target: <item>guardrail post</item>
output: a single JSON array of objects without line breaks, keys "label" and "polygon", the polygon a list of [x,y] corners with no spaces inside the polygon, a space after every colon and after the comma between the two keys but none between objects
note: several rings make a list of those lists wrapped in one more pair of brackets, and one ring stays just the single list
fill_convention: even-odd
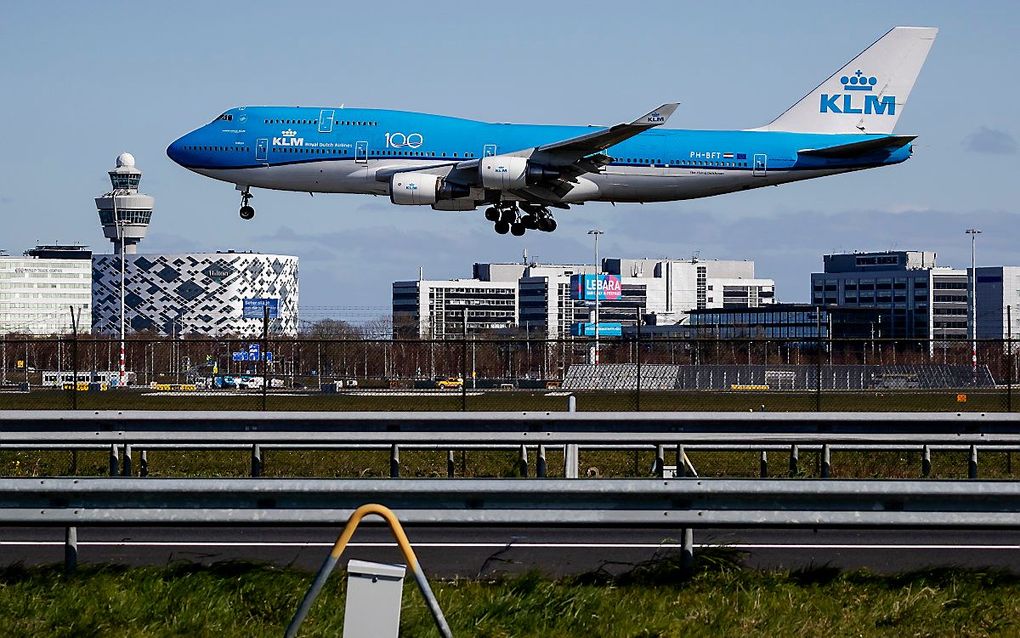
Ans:
[{"label": "guardrail post", "polygon": [[256,478],[262,476],[263,468],[263,462],[261,449],[258,444],[253,444],[251,452],[251,477]]},{"label": "guardrail post", "polygon": [[564,477],[574,479],[578,478],[579,474],[579,452],[577,444],[566,444],[564,447]]},{"label": "guardrail post", "polygon": [[978,453],[976,445],[971,445],[968,466],[968,476],[970,479],[974,479],[978,478]]},{"label": "guardrail post", "polygon": [[119,475],[119,451],[116,444],[111,444],[109,454],[109,474],[111,477],[115,477]]},{"label": "guardrail post", "polygon": [[148,477],[148,470],[147,451],[141,450],[139,455],[140,459],[139,472],[139,477]]},{"label": "guardrail post", "polygon": [[452,479],[455,475],[455,466],[454,451],[450,449],[447,454],[447,477]]},{"label": "guardrail post", "polygon": [[547,475],[547,471],[546,450],[545,445],[539,445],[537,453],[536,472],[536,476],[539,478],[545,478]]},{"label": "guardrail post", "polygon": [[124,451],[122,467],[122,475],[126,477],[132,476],[132,450],[130,445],[124,445]]},{"label": "guardrail post", "polygon": [[391,446],[390,463],[390,478],[398,478],[399,476],[400,459],[399,452],[399,447],[396,443]]},{"label": "guardrail post", "polygon": [[830,448],[828,444],[824,444],[822,448],[821,474],[821,478],[830,478],[831,474],[831,459]]},{"label": "guardrail post", "polygon": [[693,569],[694,563],[693,528],[684,528],[683,531],[681,566],[683,570],[689,571]]},{"label": "guardrail post", "polygon": [[681,478],[687,476],[685,461],[685,451],[682,444],[678,444],[676,447],[676,467],[675,474],[676,478]]},{"label": "guardrail post", "polygon": [[577,411],[576,408],[576,396],[570,394],[567,398],[567,411],[572,413]]},{"label": "guardrail post", "polygon": [[928,445],[924,445],[922,448],[921,473],[922,477],[927,478],[930,476],[932,468],[931,455],[930,449]]},{"label": "guardrail post", "polygon": [[789,461],[789,473],[791,477],[799,475],[799,448],[796,444],[791,446]]},{"label": "guardrail post", "polygon": [[521,445],[519,451],[518,468],[520,476],[524,478],[528,477],[528,460],[527,449],[525,445]]},{"label": "guardrail post", "polygon": [[768,458],[767,451],[762,450],[760,454],[760,478],[768,478]]},{"label": "guardrail post", "polygon": [[665,477],[664,476],[665,464],[664,466],[665,446],[660,444],[656,446],[656,454],[653,471],[654,476],[661,478]]},{"label": "guardrail post", "polygon": [[64,558],[64,569],[65,573],[70,574],[76,570],[78,561],[77,530],[73,525],[65,529]]}]

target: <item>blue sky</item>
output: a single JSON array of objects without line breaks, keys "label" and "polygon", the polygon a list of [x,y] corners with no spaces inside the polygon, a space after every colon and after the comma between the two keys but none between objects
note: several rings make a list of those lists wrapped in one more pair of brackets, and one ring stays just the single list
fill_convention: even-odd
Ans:
[{"label": "blue sky", "polygon": [[[968,226],[981,227],[979,263],[1017,265],[1020,236],[1020,126],[1017,122],[1020,2],[701,3],[643,2],[377,3],[7,2],[0,18],[0,114],[5,125],[0,163],[0,247],[17,254],[38,241],[82,242],[106,251],[92,198],[108,187],[107,171],[120,151],[132,151],[144,173],[143,189],[158,201],[145,252],[252,248],[300,256],[303,306],[368,307],[361,315],[385,313],[392,279],[414,278],[420,265],[428,277],[469,276],[473,261],[518,261],[524,248],[544,262],[591,260],[587,228],[604,228],[602,253],[615,256],[751,258],[762,275],[776,278],[781,300],[806,300],[810,271],[820,269],[822,253],[835,250],[932,249],[947,266],[969,261]],[[237,217],[237,195],[231,186],[186,172],[164,156],[167,143],[232,106],[247,104],[336,105],[409,109],[496,121],[610,124],[630,119],[667,100],[682,102],[668,126],[687,128],[748,128],[766,123],[893,25],[938,26],[941,31],[896,131],[920,135],[914,158],[900,166],[702,200],[645,206],[590,204],[559,215],[555,234],[530,233],[523,239],[495,235],[480,215],[391,206],[385,198],[257,192],[257,219],[245,223]]]}]

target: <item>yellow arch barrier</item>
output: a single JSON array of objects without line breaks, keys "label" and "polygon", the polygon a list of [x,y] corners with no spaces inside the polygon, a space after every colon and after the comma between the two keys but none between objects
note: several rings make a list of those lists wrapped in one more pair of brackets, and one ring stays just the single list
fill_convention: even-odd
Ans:
[{"label": "yellow arch barrier", "polygon": [[377,504],[367,504],[361,506],[351,515],[328,556],[316,575],[315,579],[307,592],[286,631],[286,638],[296,637],[299,628],[363,518],[368,515],[378,515],[386,521],[411,571],[441,634],[445,638],[452,638],[452,633],[402,527],[395,514],[387,507]]}]

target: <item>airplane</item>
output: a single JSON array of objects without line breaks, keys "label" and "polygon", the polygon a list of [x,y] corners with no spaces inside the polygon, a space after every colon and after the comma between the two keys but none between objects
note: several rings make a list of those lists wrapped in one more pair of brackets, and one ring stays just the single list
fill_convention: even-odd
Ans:
[{"label": "airplane", "polygon": [[712,196],[901,163],[911,157],[914,135],[893,135],[893,130],[937,34],[936,27],[895,27],[767,125],[746,131],[661,129],[678,104],[666,103],[631,122],[608,127],[493,123],[422,113],[364,108],[243,106],[228,110],[211,122],[175,140],[166,151],[171,160],[198,174],[234,184],[241,193],[240,217],[254,218],[251,188],[304,192],[388,195],[393,204],[426,206],[443,211],[470,211],[485,206],[484,216],[499,234],[524,235],[527,230],[551,232],[557,227],[552,211],[589,202],[634,203],[674,201]]}]

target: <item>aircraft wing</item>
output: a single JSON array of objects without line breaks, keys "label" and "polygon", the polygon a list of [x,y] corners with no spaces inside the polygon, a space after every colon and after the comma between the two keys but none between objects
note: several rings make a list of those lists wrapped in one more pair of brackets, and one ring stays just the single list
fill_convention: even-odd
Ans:
[{"label": "aircraft wing", "polygon": [[667,103],[631,122],[618,124],[611,127],[580,136],[536,147],[533,155],[551,156],[567,160],[573,157],[574,161],[584,157],[601,151],[664,123],[678,107],[678,103]]},{"label": "aircraft wing", "polygon": [[[622,123],[579,136],[509,153],[513,156],[526,157],[557,171],[558,176],[540,188],[523,190],[518,194],[540,201],[554,201],[573,189],[579,176],[591,172],[598,172],[613,159],[601,151],[664,123],[678,107],[678,103],[666,103],[629,123]],[[434,164],[420,168],[407,167],[376,171],[376,180],[387,181],[397,172],[419,172],[444,174],[447,181],[468,186],[478,186],[478,172],[482,157],[451,164]]]}]

